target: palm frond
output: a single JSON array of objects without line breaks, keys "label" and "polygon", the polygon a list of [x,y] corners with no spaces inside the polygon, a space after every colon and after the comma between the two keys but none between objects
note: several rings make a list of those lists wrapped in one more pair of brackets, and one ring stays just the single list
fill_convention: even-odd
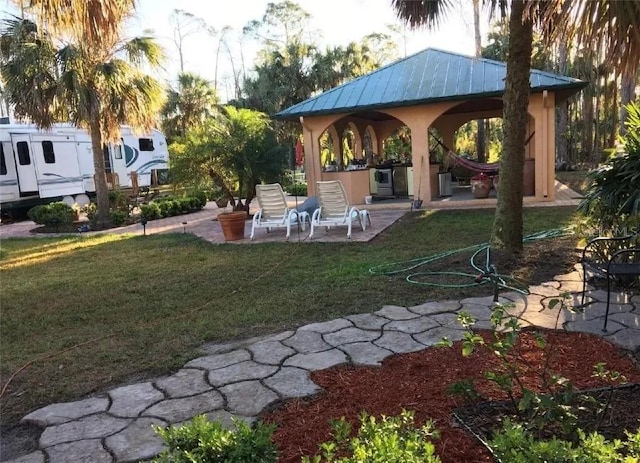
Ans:
[{"label": "palm frond", "polygon": [[607,57],[608,61],[624,70],[635,72],[640,62],[640,2],[636,0],[595,0],[591,1],[559,0],[550,0],[540,3],[541,19],[542,24],[548,27],[548,37],[552,40],[576,41],[584,47],[593,50],[603,50]]},{"label": "palm frond", "polygon": [[453,0],[391,0],[391,4],[396,12],[398,18],[403,21],[408,23],[410,27],[414,28],[422,26],[433,27],[438,26],[446,17],[449,12],[453,11],[455,3]]},{"label": "palm frond", "polygon": [[125,53],[129,61],[137,65],[148,63],[152,66],[159,66],[164,61],[165,57],[164,49],[151,37],[136,37],[125,42],[117,51]]}]

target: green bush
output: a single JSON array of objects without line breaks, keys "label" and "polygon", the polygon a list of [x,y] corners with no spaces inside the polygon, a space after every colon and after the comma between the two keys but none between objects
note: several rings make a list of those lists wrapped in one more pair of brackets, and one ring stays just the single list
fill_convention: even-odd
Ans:
[{"label": "green bush", "polygon": [[579,206],[579,210],[584,213],[599,235],[606,233],[625,235],[631,230],[637,228],[640,224],[640,106],[636,103],[626,106],[628,113],[628,119],[626,123],[627,131],[623,141],[624,151],[616,154],[611,157],[603,164],[588,174],[587,179],[589,185]]},{"label": "green bush", "polygon": [[154,427],[156,433],[160,435],[167,445],[168,449],[160,454],[153,462],[158,463],[275,463],[277,459],[277,452],[271,439],[275,426],[258,423],[253,428],[241,421],[234,421],[235,430],[224,429],[220,423],[207,420],[206,416],[202,415],[194,418],[189,422],[179,427],[170,427],[166,428]]},{"label": "green bush", "polygon": [[148,221],[158,219],[162,217],[161,211],[159,206],[157,202],[152,202],[148,204],[144,204],[140,205],[140,216]]},{"label": "green bush", "polygon": [[305,183],[298,183],[287,186],[286,191],[290,194],[288,195],[297,196],[307,196],[307,184]]},{"label": "green bush", "polygon": [[110,218],[110,222],[116,227],[122,226],[126,222],[129,217],[129,213],[125,211],[119,210],[111,210],[109,213]]},{"label": "green bush", "polygon": [[[343,418],[332,423],[334,440],[320,445],[321,454],[311,458],[303,456],[302,463],[438,463],[442,461],[435,454],[435,447],[430,439],[437,438],[437,433],[434,429],[433,423],[429,422],[417,429],[414,424],[414,416],[412,412],[403,410],[400,416],[394,417],[383,417],[379,420],[364,413],[361,417],[361,425],[356,437],[350,438],[351,430],[350,424]],[[350,456],[337,456],[346,454]]]},{"label": "green bush", "polygon": [[56,202],[48,204],[36,206],[28,211],[28,217],[36,223],[45,226],[46,228],[58,230],[63,229],[68,229],[72,228],[75,214],[73,208],[62,202]]},{"label": "green bush", "polygon": [[640,455],[640,429],[634,434],[626,432],[627,440],[621,440],[607,441],[602,435],[595,433],[587,435],[582,431],[578,429],[579,441],[575,446],[572,442],[554,438],[547,440],[537,440],[521,426],[506,420],[501,431],[496,434],[489,444],[499,461],[503,463],[560,463],[571,462],[594,463],[637,462]]}]

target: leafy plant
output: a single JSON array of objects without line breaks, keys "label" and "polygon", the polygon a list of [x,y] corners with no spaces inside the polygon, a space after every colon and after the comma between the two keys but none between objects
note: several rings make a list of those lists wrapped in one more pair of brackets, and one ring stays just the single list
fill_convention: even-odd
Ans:
[{"label": "leafy plant", "polygon": [[640,106],[637,102],[626,106],[628,114],[626,136],[621,140],[623,150],[615,154],[606,162],[597,169],[589,173],[587,179],[589,183],[578,210],[585,214],[593,226],[598,229],[598,235],[609,233],[624,235],[630,230],[640,226]]},{"label": "leafy plant", "polygon": [[153,220],[161,218],[162,214],[159,205],[155,202],[150,202],[152,203],[144,204],[140,205],[140,216],[148,220]]},{"label": "leafy plant", "polygon": [[[486,342],[484,338],[473,331],[475,319],[467,313],[463,312],[457,315],[458,320],[465,329],[462,341],[462,356],[470,356],[478,346],[486,346],[498,359],[500,364],[497,368],[485,371],[484,376],[506,394],[511,404],[513,413],[519,416],[522,421],[527,423],[527,430],[536,430],[540,435],[549,428],[554,432],[560,430],[564,436],[574,437],[578,421],[575,411],[579,406],[596,405],[595,410],[601,409],[592,397],[577,392],[569,380],[550,370],[550,360],[555,349],[552,343],[548,343],[542,333],[535,333],[536,345],[545,351],[545,363],[539,373],[541,392],[533,391],[523,383],[522,378],[528,366],[526,361],[519,352],[518,341],[522,328],[518,319],[507,312],[509,305],[497,305],[492,309],[491,322],[493,328],[491,341]],[[570,310],[567,302],[570,296],[564,293],[561,298],[552,299],[549,303],[549,309],[558,309],[558,317],[563,310]],[[462,381],[450,386],[450,390],[464,394],[472,395],[475,390],[468,387],[469,381]],[[602,366],[596,368],[596,374],[618,381],[624,380],[618,374],[609,372]],[[451,342],[445,339],[439,345],[452,346]]]},{"label": "leafy plant", "polygon": [[122,226],[122,225],[126,223],[127,219],[129,218],[129,214],[126,212],[119,210],[111,210],[110,213],[110,222],[116,227]]},{"label": "leafy plant", "polygon": [[307,196],[308,192],[307,191],[307,184],[305,183],[295,183],[297,184],[292,184],[288,186],[287,185],[286,191],[287,191],[289,195],[296,196]]},{"label": "leafy plant", "polygon": [[62,202],[55,202],[45,205],[39,205],[30,209],[27,214],[30,219],[36,223],[44,226],[48,229],[59,231],[64,229],[65,230],[72,228],[75,214],[73,208]]},{"label": "leafy plant", "polygon": [[379,420],[364,413],[360,417],[361,424],[356,437],[350,438],[351,426],[344,417],[332,423],[334,440],[320,444],[321,454],[311,458],[304,456],[302,463],[374,463],[378,462],[391,463],[439,463],[440,459],[435,453],[435,447],[431,440],[439,437],[431,420],[419,428],[414,425],[414,414],[410,411],[403,410],[399,416],[391,417],[383,417]]},{"label": "leafy plant", "polygon": [[205,185],[221,190],[221,197],[228,198],[235,210],[248,210],[248,206],[255,194],[255,187],[258,183],[278,181],[283,174],[286,163],[287,148],[279,144],[269,118],[264,114],[257,111],[226,106],[223,110],[200,127],[187,131],[187,135],[171,146],[171,164],[172,174],[177,182],[199,188]]},{"label": "leafy plant", "polygon": [[162,437],[168,448],[152,461],[159,463],[276,463],[277,455],[275,447],[271,440],[274,429],[274,425],[268,425],[258,422],[253,428],[241,420],[234,420],[234,430],[225,429],[219,422],[210,421],[203,414],[178,427],[173,426],[165,428],[154,425],[155,432]]},{"label": "leafy plant", "polygon": [[640,429],[635,433],[625,432],[627,439],[608,441],[601,434],[593,433],[586,435],[583,430],[577,429],[578,442],[575,446],[571,441],[562,440],[555,437],[549,440],[538,440],[521,425],[506,420],[500,432],[496,434],[489,443],[499,461],[506,463],[554,463],[577,462],[593,463],[618,462],[635,462],[640,454]]}]

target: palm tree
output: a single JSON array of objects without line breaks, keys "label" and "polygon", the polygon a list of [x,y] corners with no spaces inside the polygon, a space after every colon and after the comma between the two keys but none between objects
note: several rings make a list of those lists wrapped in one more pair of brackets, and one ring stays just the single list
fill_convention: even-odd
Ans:
[{"label": "palm tree", "polygon": [[[587,47],[605,46],[610,59],[626,69],[637,65],[640,59],[640,3],[635,0],[596,0],[592,1],[552,0],[529,1],[511,0],[509,20],[509,38],[504,100],[504,139],[501,165],[500,188],[492,236],[492,243],[513,253],[522,252],[522,174],[523,169],[526,126],[534,19],[541,24],[543,35],[553,41],[558,35],[568,41],[574,37]],[[451,0],[390,0],[399,17],[413,27],[424,25],[432,27],[455,5]],[[494,9],[497,5],[505,13],[507,0],[486,0]]]},{"label": "palm tree", "polygon": [[[40,127],[49,128],[54,122],[69,121],[89,131],[92,143],[99,227],[107,227],[109,222],[109,202],[102,146],[106,143],[120,138],[120,124],[127,124],[138,130],[149,130],[154,124],[154,116],[162,107],[164,92],[158,81],[140,71],[139,66],[145,64],[157,66],[162,58],[162,49],[149,37],[139,37],[124,41],[119,34],[120,23],[131,12],[125,8],[131,1],[85,1],[61,0],[58,13],[53,14],[49,9],[54,4],[53,0],[37,0],[33,3],[48,25],[56,25],[52,30],[66,31],[65,40],[57,40],[30,20],[17,18],[7,21],[1,35],[0,70],[8,96],[17,117],[27,117]],[[102,6],[96,10],[87,10],[94,3]],[[70,18],[77,18],[77,23],[69,24]],[[69,16],[62,15],[59,11],[67,11]],[[96,26],[104,23],[104,31]],[[70,5],[76,5],[77,9],[68,9]]]},{"label": "palm tree", "polygon": [[167,100],[162,111],[164,132],[168,137],[185,136],[188,129],[202,123],[208,117],[213,116],[217,103],[216,91],[209,81],[192,73],[183,73],[178,76],[178,84],[177,89],[169,91]]}]

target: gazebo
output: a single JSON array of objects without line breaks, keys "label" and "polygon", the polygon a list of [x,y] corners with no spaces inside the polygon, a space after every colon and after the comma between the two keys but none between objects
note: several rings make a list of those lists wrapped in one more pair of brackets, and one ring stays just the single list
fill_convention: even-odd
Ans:
[{"label": "gazebo", "polygon": [[[471,57],[435,49],[426,49],[290,107],[274,115],[276,119],[299,120],[303,127],[305,166],[309,195],[315,195],[315,181],[341,179],[352,203],[359,204],[372,192],[374,169],[359,168],[340,171],[324,169],[321,164],[320,136],[327,130],[332,136],[333,149],[340,159],[342,155],[342,135],[347,127],[354,135],[355,156],[372,167],[363,144],[364,139],[374,153],[383,153],[383,141],[400,127],[405,126],[411,131],[412,163],[404,165],[406,172],[407,193],[429,205],[437,196],[437,180],[438,166],[430,163],[430,151],[435,143],[428,136],[430,127],[437,130],[446,146],[453,147],[455,131],[470,120],[502,117],[506,70],[506,63]],[[528,142],[523,155],[530,169],[532,181],[531,195],[538,201],[554,201],[555,139],[555,107],[588,84],[577,79],[533,69],[530,74],[530,84]]]}]

